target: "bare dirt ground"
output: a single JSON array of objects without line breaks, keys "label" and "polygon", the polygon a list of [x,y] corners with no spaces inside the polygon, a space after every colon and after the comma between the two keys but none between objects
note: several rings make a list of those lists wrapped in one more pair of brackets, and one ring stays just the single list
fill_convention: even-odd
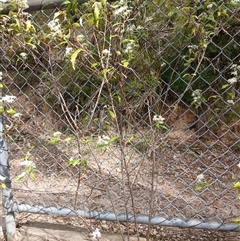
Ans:
[{"label": "bare dirt ground", "polygon": [[[75,205],[80,209],[86,209],[111,212],[116,211],[122,213],[127,205],[129,211],[148,215],[149,204],[153,198],[152,214],[165,217],[194,218],[202,218],[220,221],[230,222],[233,217],[238,214],[238,206],[237,193],[232,187],[239,174],[238,159],[237,154],[226,148],[213,146],[204,151],[204,146],[210,143],[203,143],[199,141],[189,148],[184,145],[176,147],[172,146],[164,148],[156,156],[154,167],[151,158],[139,151],[133,150],[127,146],[124,150],[124,162],[118,144],[114,145],[108,149],[93,149],[97,142],[96,137],[92,137],[88,146],[83,146],[82,150],[88,163],[88,168],[84,171],[74,167],[70,167],[66,165],[67,160],[74,156],[76,151],[76,143],[71,142],[71,147],[65,147],[61,144],[52,146],[40,145],[33,148],[28,158],[34,161],[37,167],[35,175],[36,181],[26,177],[20,183],[13,180],[14,197],[21,202],[39,205],[66,207],[72,209]],[[29,147],[19,142],[10,144],[10,158],[14,172],[13,177],[22,173],[21,163],[24,158],[23,154],[28,152]],[[196,192],[197,176],[203,173],[209,185]],[[154,193],[151,193],[151,185],[154,185]],[[129,199],[132,195],[134,207]],[[78,191],[76,185],[80,180]],[[22,153],[16,152],[19,148]],[[153,182],[151,180],[153,174]]]},{"label": "bare dirt ground", "polygon": [[[38,215],[17,215],[20,222],[19,223],[17,235],[17,240],[32,241],[38,240],[39,241],[53,240],[70,241],[79,241],[84,240],[93,241],[92,232],[86,229],[86,225],[78,221],[79,220],[69,218]],[[151,228],[151,241],[170,241],[174,240],[181,241],[194,241],[198,240],[209,241],[239,241],[240,237],[239,233],[227,232],[192,229],[182,229],[170,227],[155,227],[157,226]],[[126,224],[122,224],[121,228],[123,232],[123,239],[116,224],[104,221],[87,221],[92,230],[95,228],[100,228],[102,237],[98,241],[118,241],[122,240],[137,241],[146,241],[145,237],[147,230],[146,225],[138,225],[138,236],[137,238],[135,228],[133,225],[129,225],[129,233],[127,235]]]},{"label": "bare dirt ground", "polygon": [[[150,200],[154,197],[152,209],[153,215],[158,215],[164,217],[194,218],[211,220],[228,223],[239,214],[239,205],[236,192],[232,187],[239,174],[237,153],[232,153],[227,148],[211,146],[211,143],[206,141],[202,143],[198,141],[191,149],[182,144],[165,148],[159,153],[156,159],[154,169],[148,155],[142,155],[142,145],[134,151],[126,145],[125,154],[126,163],[122,163],[118,143],[105,150],[99,149],[92,151],[94,147],[90,144],[83,147],[83,152],[88,160],[89,167],[84,172],[76,167],[70,167],[66,165],[67,160],[76,154],[75,143],[71,141],[71,147],[64,147],[61,143],[52,146],[40,145],[32,148],[28,158],[37,164],[36,181],[25,177],[21,183],[13,181],[14,199],[21,203],[36,205],[64,207],[72,209],[76,207],[79,209],[115,212],[123,213],[128,209],[130,213],[134,211],[138,214],[148,214]],[[225,232],[190,229],[183,229],[160,227],[153,227],[152,232],[152,240],[239,240],[238,234]],[[79,226],[79,219],[30,214],[21,214],[16,216],[21,226],[32,220],[36,221]],[[10,159],[14,175],[22,173],[21,161],[25,158],[23,154],[28,152],[29,148],[24,142],[20,142],[10,144]],[[90,227],[96,227],[108,234],[121,231],[116,224],[102,221],[92,221]],[[211,185],[199,191],[195,190],[197,176],[202,173]],[[140,236],[145,237],[147,230],[146,225],[137,225]],[[131,223],[130,233],[133,237],[136,233],[136,227]],[[154,174],[154,195],[151,194],[151,179]],[[123,234],[127,233],[126,224],[122,224]],[[97,137],[92,137],[90,143],[96,144]],[[206,145],[210,145],[209,151],[203,151]],[[132,181],[130,186],[125,181],[130,179]],[[129,201],[132,194],[134,205]],[[80,179],[80,184],[77,191],[77,183]],[[123,164],[127,165],[127,169],[123,168]],[[42,140],[44,144],[48,140]]]}]

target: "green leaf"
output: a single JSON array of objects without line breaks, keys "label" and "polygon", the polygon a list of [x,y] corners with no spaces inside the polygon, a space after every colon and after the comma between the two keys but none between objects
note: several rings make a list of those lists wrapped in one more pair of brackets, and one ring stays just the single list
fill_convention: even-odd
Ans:
[{"label": "green leaf", "polygon": [[176,11],[172,10],[167,14],[168,17],[172,17],[175,12]]},{"label": "green leaf", "polygon": [[183,78],[191,76],[191,74],[187,73],[183,75]]},{"label": "green leaf", "polygon": [[211,186],[209,182],[205,181],[204,180],[203,185],[206,187],[210,187]]},{"label": "green leaf", "polygon": [[27,155],[24,157],[24,161],[27,161],[29,159],[29,155]]},{"label": "green leaf", "polygon": [[80,24],[78,23],[74,23],[73,22],[72,27],[76,29],[76,28],[80,27]]},{"label": "green leaf", "polygon": [[3,88],[4,87],[2,83],[0,83],[0,88]]},{"label": "green leaf", "polygon": [[87,162],[88,161],[84,159],[83,162],[83,170],[86,170],[88,166]]},{"label": "green leaf", "polygon": [[25,28],[26,32],[28,32],[32,29],[35,33],[36,31],[36,30],[34,26],[34,25],[31,24],[31,21],[27,20],[29,21],[26,21],[26,25]]},{"label": "green leaf", "polygon": [[108,142],[107,144],[101,143],[97,145],[97,148],[108,147],[109,146]]},{"label": "green leaf", "polygon": [[229,84],[224,84],[221,88],[221,89],[225,89],[225,88],[229,87]]},{"label": "green leaf", "polygon": [[90,140],[91,139],[85,139],[84,142],[85,145],[89,144]]},{"label": "green leaf", "polygon": [[120,138],[117,136],[113,137],[111,137],[108,141],[109,144],[114,142],[118,140]]},{"label": "green leaf", "polygon": [[113,111],[109,110],[109,114],[114,120],[116,117]]},{"label": "green leaf", "polygon": [[5,189],[6,188],[6,184],[2,182],[1,185],[2,189]]},{"label": "green leaf", "polygon": [[71,59],[70,60],[72,64],[72,67],[75,71],[75,65],[76,59],[78,55],[82,50],[81,48],[79,49],[78,49],[71,55]]},{"label": "green leaf", "polygon": [[133,42],[135,41],[132,39],[124,39],[123,38],[122,43],[126,43]]},{"label": "green leaf", "polygon": [[100,12],[99,3],[95,2],[94,7],[94,23],[96,26],[97,28],[99,24],[99,20]]},{"label": "green leaf", "polygon": [[66,14],[66,12],[64,11],[59,11],[54,14],[54,19],[55,19],[62,15],[65,16]]},{"label": "green leaf", "polygon": [[235,184],[233,188],[240,188],[240,182],[239,181],[236,183]]},{"label": "green leaf", "polygon": [[134,136],[132,136],[126,140],[124,144],[126,145],[131,144],[133,139],[134,139]]},{"label": "green leaf", "polygon": [[82,161],[79,159],[72,159],[68,161],[67,164],[73,166],[75,166],[81,164]]},{"label": "green leaf", "polygon": [[234,223],[240,224],[240,218],[236,218],[231,221]]},{"label": "green leaf", "polygon": [[17,25],[19,32],[21,29],[21,24],[18,18],[15,19],[16,23],[16,27]]},{"label": "green leaf", "polygon": [[66,0],[60,5],[67,5],[71,3],[71,1],[67,0]]},{"label": "green leaf", "polygon": [[60,139],[60,137],[58,136],[56,137],[55,137],[50,140],[45,144],[49,145],[53,145],[57,143]]},{"label": "green leaf", "polygon": [[34,180],[36,180],[36,178],[33,172],[29,172],[31,173],[29,174],[31,179]]},{"label": "green leaf", "polygon": [[212,98],[217,99],[215,98],[220,98],[220,96],[218,95],[213,95],[209,97],[208,100],[210,100]]},{"label": "green leaf", "polygon": [[129,66],[129,62],[127,60],[123,60],[122,63],[124,67],[128,67]]},{"label": "green leaf", "polygon": [[6,113],[13,115],[17,112],[13,109],[11,108],[5,111],[8,112]]},{"label": "green leaf", "polygon": [[15,178],[15,181],[20,182],[21,182],[26,175],[28,173],[25,172],[23,172]]},{"label": "green leaf", "polygon": [[164,125],[160,125],[161,128],[165,130],[168,130],[168,127]]},{"label": "green leaf", "polygon": [[[224,16],[228,18],[229,18],[229,14],[228,14],[226,9],[223,10],[218,12],[218,16]],[[239,2],[238,3],[239,5]]]},{"label": "green leaf", "polygon": [[90,66],[93,68],[97,67],[99,64],[98,63],[94,63]]},{"label": "green leaf", "polygon": [[184,7],[181,9],[187,13],[190,13],[194,11],[192,7]]},{"label": "green leaf", "polygon": [[64,141],[68,143],[73,139],[71,137],[67,137]]},{"label": "green leaf", "polygon": [[106,0],[101,0],[101,3],[103,7],[106,5]]},{"label": "green leaf", "polygon": [[0,114],[3,114],[4,110],[4,107],[2,106],[0,106]]},{"label": "green leaf", "polygon": [[199,191],[202,190],[202,186],[200,184],[196,184],[195,189],[195,191]]}]

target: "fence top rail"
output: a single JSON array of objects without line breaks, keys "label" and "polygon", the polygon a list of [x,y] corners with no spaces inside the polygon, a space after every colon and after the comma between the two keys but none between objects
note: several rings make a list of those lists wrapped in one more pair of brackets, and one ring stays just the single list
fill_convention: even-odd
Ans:
[{"label": "fence top rail", "polygon": [[[29,6],[25,11],[29,12],[33,11],[37,11],[49,9],[53,9],[58,7],[65,1],[63,0],[28,0],[28,6]],[[0,13],[3,14],[7,14],[9,10],[8,8],[10,0],[6,2],[0,1]],[[78,3],[81,4],[87,1],[85,0],[78,0]]]}]

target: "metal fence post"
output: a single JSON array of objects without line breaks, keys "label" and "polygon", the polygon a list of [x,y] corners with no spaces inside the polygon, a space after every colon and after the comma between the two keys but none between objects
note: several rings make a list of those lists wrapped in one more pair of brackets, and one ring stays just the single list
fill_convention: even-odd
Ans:
[{"label": "metal fence post", "polygon": [[0,115],[0,175],[1,175],[6,178],[4,179],[6,180],[2,181],[6,186],[5,188],[2,188],[2,192],[3,212],[5,217],[6,229],[6,233],[7,239],[8,241],[12,241],[14,238],[16,231],[16,225],[15,221],[14,214],[12,211],[8,211],[9,208],[12,203],[11,184],[9,168],[8,157],[8,153],[6,141],[3,138],[3,132],[4,128],[3,121],[3,115]]},{"label": "metal fence post", "polygon": [[[61,6],[61,4],[65,1],[61,0],[28,0],[28,6],[29,6],[25,11],[29,12],[36,11],[44,10],[49,9],[53,9]],[[3,14],[7,14],[9,11],[8,7],[9,3],[8,2],[6,3],[0,2],[0,13]],[[87,1],[85,0],[78,0],[79,5],[80,4],[82,4]]]}]

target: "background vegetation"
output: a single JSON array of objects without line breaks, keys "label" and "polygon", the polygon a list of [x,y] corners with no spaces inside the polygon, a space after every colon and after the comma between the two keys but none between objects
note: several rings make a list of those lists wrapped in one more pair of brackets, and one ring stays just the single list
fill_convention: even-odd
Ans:
[{"label": "background vegetation", "polygon": [[[198,118],[207,111],[206,101],[211,110],[210,119],[216,114],[219,118],[222,114],[237,117],[239,113],[238,89],[239,71],[238,67],[236,76],[232,75],[231,65],[239,65],[239,12],[239,3],[235,1],[204,1],[203,5],[195,1],[130,1],[124,0],[115,2],[99,1],[89,1],[81,5],[74,1],[66,1],[58,12],[47,11],[40,13],[27,14],[23,12],[24,8],[17,2],[11,2],[9,15],[1,15],[1,33],[6,39],[3,44],[5,51],[1,60],[4,69],[17,86],[22,89],[31,86],[39,90],[39,95],[43,95],[47,104],[57,110],[60,115],[68,110],[69,118],[80,119],[83,125],[101,119],[103,115],[111,113],[121,119],[121,125],[131,125],[136,126],[141,116],[141,125],[150,121],[154,114],[164,113],[169,106],[181,106],[185,108],[192,108]],[[238,81],[231,84],[227,81],[235,76]],[[197,101],[193,94],[195,90],[200,90]],[[209,114],[203,118],[209,119]]]}]

